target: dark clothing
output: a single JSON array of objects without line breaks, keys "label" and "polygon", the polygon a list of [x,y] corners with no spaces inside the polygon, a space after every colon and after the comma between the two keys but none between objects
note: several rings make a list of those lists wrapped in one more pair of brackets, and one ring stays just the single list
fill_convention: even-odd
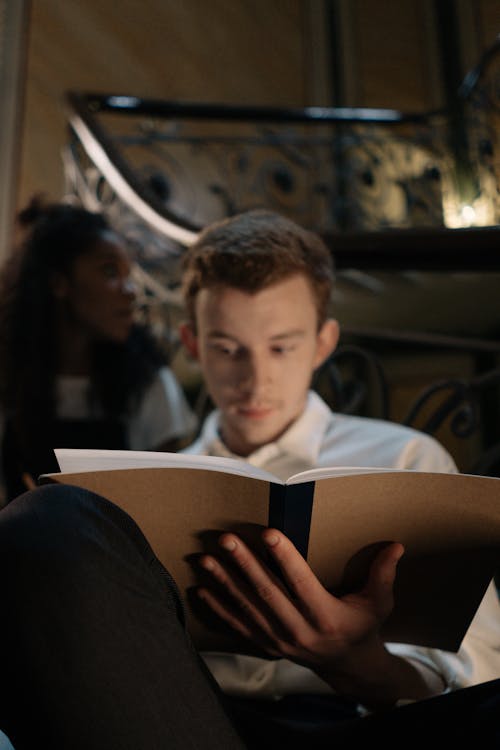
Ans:
[{"label": "dark clothing", "polygon": [[1,446],[1,456],[6,492],[6,503],[26,491],[27,487],[23,479],[23,473],[29,474],[35,482],[41,474],[59,472],[59,466],[52,446],[64,448],[129,449],[126,426],[121,420],[103,419],[56,419],[51,424],[44,424],[43,437],[38,443],[35,455],[25,455],[19,446],[12,422],[9,418],[6,423]]},{"label": "dark clothing", "polygon": [[242,747],[224,712],[212,683],[185,633],[179,596],[169,575],[163,570],[136,524],[116,506],[86,492],[61,486],[46,486],[17,498],[0,512],[0,551],[3,575],[0,580],[1,622],[0,654],[2,695],[0,702],[0,725],[17,750],[49,748],[56,750],[151,750]]},{"label": "dark clothing", "polygon": [[291,698],[263,711],[261,702],[232,700],[227,704],[192,645],[184,627],[183,607],[173,580],[158,561],[135,522],[115,505],[87,491],[58,485],[48,485],[20,496],[0,512],[0,598],[2,613],[0,620],[0,726],[18,750],[235,750],[245,748],[344,748],[359,740],[384,743],[386,747],[404,746],[406,741],[453,742],[474,735],[475,744],[487,729],[492,748],[499,740],[500,680],[366,718],[354,718],[351,705],[338,700],[335,721],[329,699]]}]

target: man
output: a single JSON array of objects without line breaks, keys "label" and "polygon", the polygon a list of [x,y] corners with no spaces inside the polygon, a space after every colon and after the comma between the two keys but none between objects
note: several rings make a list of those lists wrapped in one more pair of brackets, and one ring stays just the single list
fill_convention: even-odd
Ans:
[{"label": "man", "polygon": [[[498,634],[498,602],[492,597],[481,608],[459,655],[383,644],[378,632],[392,608],[392,586],[403,547],[395,542],[377,556],[364,589],[339,600],[324,589],[286,537],[273,529],[264,530],[264,543],[289,584],[288,592],[234,533],[221,536],[221,557],[205,556],[201,562],[228,594],[228,602],[206,587],[198,593],[227,621],[279,660],[247,661],[222,655],[205,656],[218,682],[230,692],[260,694],[253,689],[257,678],[268,695],[278,696],[288,692],[342,694],[349,706],[337,728],[320,724],[307,729],[266,719],[265,711],[255,722],[240,705],[228,705],[186,636],[182,605],[175,586],[132,519],[111,502],[80,489],[58,485],[41,487],[16,498],[0,515],[0,599],[5,615],[0,620],[0,725],[18,750],[34,747],[79,750],[166,750],[265,747],[280,741],[290,746],[331,747],[334,742],[377,741],[412,736],[427,737],[429,720],[440,720],[431,737],[454,740],[492,720],[489,736],[497,738],[498,684],[485,684],[424,701],[456,685],[480,682],[498,674],[495,663]],[[186,257],[185,285],[190,321],[183,328],[184,343],[201,362],[211,394],[220,411],[209,419],[194,450],[235,454],[285,475],[314,463],[344,463],[408,466],[446,471],[454,469],[450,457],[432,439],[394,425],[334,416],[316,395],[307,393],[312,372],[336,345],[337,325],[326,318],[332,270],[320,240],[276,215],[252,212],[206,231]],[[224,276],[241,264],[252,288],[242,288]],[[278,246],[290,247],[279,273],[272,270]],[[356,719],[349,707],[362,704],[372,715]],[[250,263],[245,250],[257,249],[258,263]],[[383,711],[402,701],[417,701],[393,711]],[[263,284],[259,266],[272,268]]]},{"label": "man", "polygon": [[[279,215],[266,211],[251,211],[207,227],[184,257],[184,298],[189,320],[181,327],[181,337],[189,353],[199,361],[208,392],[217,408],[205,421],[200,437],[186,452],[242,458],[285,479],[298,471],[327,465],[387,467],[443,472],[457,471],[452,458],[434,439],[404,427],[381,421],[333,414],[318,395],[309,390],[314,371],[335,349],[339,334],[339,324],[328,316],[333,274],[331,255],[319,238]],[[390,681],[391,668],[397,663],[401,671],[393,671],[394,683],[386,686],[393,699],[410,700],[496,678],[500,675],[500,606],[492,585],[457,655],[405,645],[390,644],[377,655],[377,669],[387,662],[386,683]],[[242,656],[206,654],[204,659],[224,691],[232,695],[273,698],[294,693],[331,693],[332,679],[327,683],[315,672],[285,660],[266,661]]]}]

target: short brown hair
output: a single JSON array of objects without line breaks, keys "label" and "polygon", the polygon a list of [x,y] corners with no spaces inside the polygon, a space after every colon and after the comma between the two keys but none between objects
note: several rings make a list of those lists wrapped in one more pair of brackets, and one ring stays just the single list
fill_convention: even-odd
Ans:
[{"label": "short brown hair", "polygon": [[253,293],[298,273],[303,274],[309,282],[314,296],[318,317],[318,326],[322,325],[327,316],[334,275],[333,259],[323,240],[316,234],[301,227],[289,219],[272,211],[260,209],[245,212],[212,224],[205,228],[187,251],[183,259],[183,293],[187,313],[195,324],[195,300],[200,289],[224,285]]}]

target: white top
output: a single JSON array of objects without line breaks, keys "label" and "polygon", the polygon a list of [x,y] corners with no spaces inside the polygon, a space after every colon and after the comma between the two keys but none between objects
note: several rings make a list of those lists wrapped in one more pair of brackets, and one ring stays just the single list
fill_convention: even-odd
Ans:
[{"label": "white top", "polygon": [[[264,446],[245,458],[248,462],[284,478],[296,472],[319,466],[355,466],[397,468],[439,472],[456,472],[457,468],[448,452],[433,438],[410,428],[386,421],[334,414],[316,393],[310,391],[304,414],[275,442]],[[436,685],[436,675],[442,679],[449,689],[468,686],[500,677],[500,606],[496,589],[491,583],[458,652],[453,653],[406,644],[386,644],[390,651],[408,659],[420,670],[430,685]],[[284,659],[269,660],[235,654],[203,653],[204,659],[215,678],[225,692],[236,695],[269,698],[292,693],[329,693],[332,689],[312,671]],[[199,438],[183,452],[234,457],[222,442],[218,433],[219,412],[215,411],[206,419]]]},{"label": "white top", "polygon": [[[127,421],[127,434],[130,450],[153,450],[164,442],[177,437],[187,436],[196,429],[197,421],[187,402],[184,394],[171,369],[165,366],[159,369],[154,379],[145,392],[140,402]],[[88,399],[89,381],[88,377],[63,376],[58,378],[56,386],[57,416],[63,419],[83,419],[100,416],[90,411]]]}]

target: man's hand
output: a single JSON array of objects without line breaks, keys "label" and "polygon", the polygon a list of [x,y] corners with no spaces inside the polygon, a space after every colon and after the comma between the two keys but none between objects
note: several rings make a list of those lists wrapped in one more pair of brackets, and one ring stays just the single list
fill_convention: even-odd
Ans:
[{"label": "man's hand", "polygon": [[221,536],[220,545],[226,551],[232,565],[207,554],[199,560],[203,568],[211,573],[223,594],[205,587],[199,589],[199,596],[229,625],[273,656],[287,658],[312,669],[337,691],[374,705],[390,705],[400,698],[426,697],[430,693],[421,677],[409,663],[392,655],[386,649],[378,633],[393,608],[393,587],[397,564],[404,551],[402,545],[394,543],[384,548],[373,562],[366,585],[360,591],[337,598],[324,588],[305,561],[285,535],[274,529],[266,529],[261,537],[282,572],[287,588],[238,536],[229,532]]}]

